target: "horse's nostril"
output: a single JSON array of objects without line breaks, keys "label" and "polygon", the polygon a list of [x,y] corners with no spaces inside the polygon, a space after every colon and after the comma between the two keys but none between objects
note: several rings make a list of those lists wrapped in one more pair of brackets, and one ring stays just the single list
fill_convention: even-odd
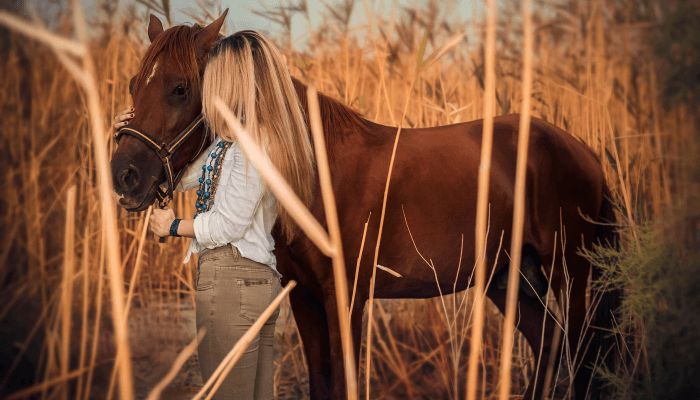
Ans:
[{"label": "horse's nostril", "polygon": [[135,188],[138,184],[138,178],[139,178],[137,170],[131,167],[128,167],[120,172],[118,175],[117,180],[120,187],[124,192],[129,192]]}]

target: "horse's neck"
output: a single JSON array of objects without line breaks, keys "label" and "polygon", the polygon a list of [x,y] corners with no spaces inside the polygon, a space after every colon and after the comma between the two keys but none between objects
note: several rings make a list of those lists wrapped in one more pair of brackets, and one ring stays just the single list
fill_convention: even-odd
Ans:
[{"label": "horse's neck", "polygon": [[[338,138],[358,133],[365,131],[369,132],[367,126],[367,122],[358,112],[320,92],[317,92],[319,109],[321,116],[321,121],[326,142],[329,150],[333,148]],[[311,136],[310,126],[308,126],[310,119],[308,103],[307,87],[292,76],[292,81],[298,97],[301,106],[307,117],[307,127]]]}]

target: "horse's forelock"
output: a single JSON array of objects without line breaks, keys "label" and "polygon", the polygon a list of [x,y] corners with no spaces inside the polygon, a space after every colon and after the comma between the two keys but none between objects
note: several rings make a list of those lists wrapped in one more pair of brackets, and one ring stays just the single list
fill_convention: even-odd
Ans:
[{"label": "horse's forelock", "polygon": [[147,50],[140,65],[139,70],[135,76],[135,87],[139,87],[141,83],[146,81],[153,68],[156,58],[163,52],[167,52],[178,67],[181,74],[185,77],[187,86],[193,86],[197,92],[201,86],[201,78],[196,56],[194,39],[196,34],[203,28],[200,25],[196,24],[192,26],[179,25],[166,30],[159,35],[151,44]]}]

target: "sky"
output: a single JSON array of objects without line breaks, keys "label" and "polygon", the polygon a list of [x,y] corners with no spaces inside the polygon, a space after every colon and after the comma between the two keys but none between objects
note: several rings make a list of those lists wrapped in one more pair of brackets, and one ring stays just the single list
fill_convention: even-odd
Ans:
[{"label": "sky", "polygon": [[[286,4],[286,0],[220,0],[223,9],[229,8],[227,22],[231,32],[243,29],[252,29],[272,33],[281,32],[281,28],[273,22],[252,13],[251,9],[263,11],[265,6],[274,7],[280,4]],[[479,16],[485,14],[484,1],[444,0],[440,4],[441,10],[453,24],[459,24],[469,19],[475,14]],[[295,16],[292,22],[292,36],[296,46],[304,43],[309,28],[315,29],[323,21],[325,10],[322,0],[307,0],[310,18],[310,24],[301,16]],[[50,23],[61,8],[67,4],[69,0],[25,0],[34,6]],[[182,12],[188,8],[197,9],[194,0],[171,0],[172,20],[173,24],[194,23],[191,19]],[[359,38],[364,38],[367,20],[362,0],[357,0],[352,16],[350,25],[354,28],[358,28],[355,32]],[[391,14],[392,0],[366,0],[369,8],[375,15],[380,15],[388,20]],[[400,16],[399,7],[421,7],[427,0],[394,0],[396,4],[395,16]],[[80,0],[88,18],[98,15],[98,9],[96,0]],[[134,0],[120,0],[119,9],[124,10],[128,4],[139,4]],[[338,4],[339,0],[323,0],[329,5]]]},{"label": "sky", "polygon": [[[227,19],[229,26],[235,26],[236,30],[249,29],[272,31],[279,28],[273,22],[252,13],[251,9],[262,11],[264,6],[274,7],[280,4],[286,4],[285,0],[221,0],[222,8],[229,8]],[[465,20],[471,17],[474,8],[484,8],[483,1],[443,0],[441,7],[454,7],[454,11],[449,14],[453,17]],[[326,11],[322,1],[318,0],[307,0],[309,11],[311,27],[315,28],[323,21],[323,15]],[[194,2],[190,0],[171,0],[171,8],[176,11],[173,15],[173,23],[177,24],[185,22],[191,22],[189,18],[179,11],[190,7],[194,8]],[[367,0],[367,5],[375,14],[383,16],[388,19],[391,12],[391,0]],[[367,20],[362,0],[356,0],[356,4],[352,15],[351,26],[360,27],[367,24]],[[292,21],[292,35],[295,40],[306,34],[309,27],[307,21],[301,16],[296,16]],[[423,4],[426,0],[395,0],[397,6],[410,7]],[[339,2],[332,0],[324,0],[330,6]],[[83,0],[84,4],[91,0]]]}]

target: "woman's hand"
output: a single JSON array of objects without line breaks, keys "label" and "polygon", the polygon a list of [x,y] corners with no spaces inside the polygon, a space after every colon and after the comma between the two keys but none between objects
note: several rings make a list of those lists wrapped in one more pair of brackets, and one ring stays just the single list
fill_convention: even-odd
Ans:
[{"label": "woman's hand", "polygon": [[130,119],[134,118],[134,107],[121,111],[115,118],[113,126],[114,134],[118,133],[119,129],[127,124]]},{"label": "woman's hand", "polygon": [[150,217],[150,230],[157,236],[161,237],[165,237],[170,236],[170,227],[175,219],[175,215],[173,210],[168,208],[164,209],[160,209],[154,208]]}]

